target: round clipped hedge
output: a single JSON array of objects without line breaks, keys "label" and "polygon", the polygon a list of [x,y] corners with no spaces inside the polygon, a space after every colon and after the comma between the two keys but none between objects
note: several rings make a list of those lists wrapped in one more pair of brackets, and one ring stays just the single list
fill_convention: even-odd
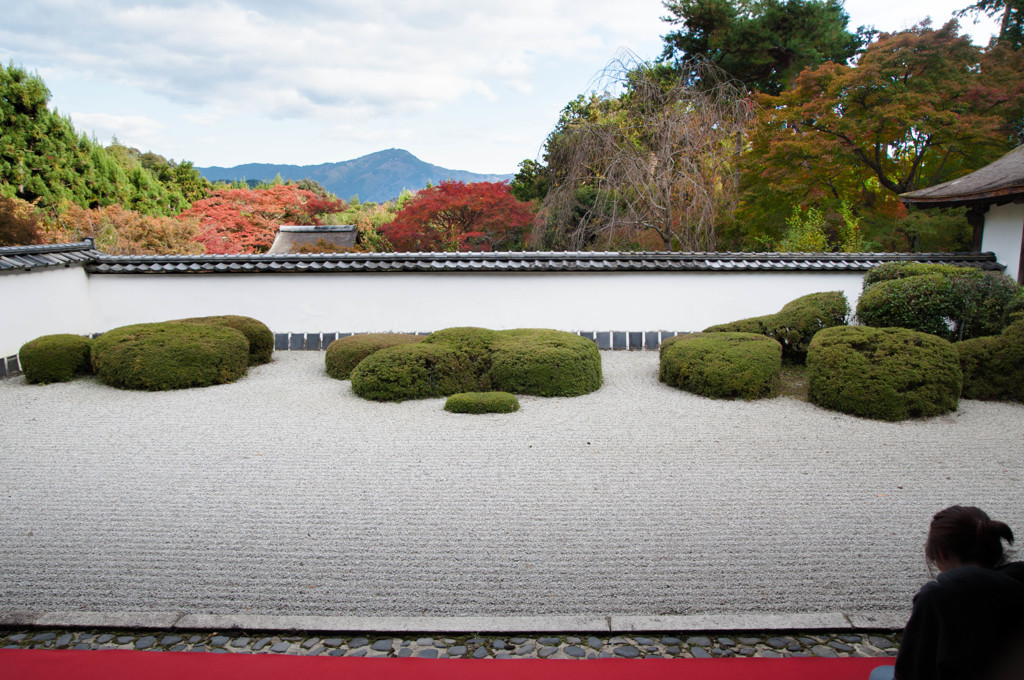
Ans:
[{"label": "round clipped hedge", "polygon": [[594,343],[571,333],[542,329],[522,329],[499,331],[477,328],[450,328],[428,335],[422,343],[384,349],[367,357],[351,373],[352,387],[356,394],[370,399],[400,401],[406,399],[447,396],[460,392],[482,392],[494,390],[539,396],[576,396],[599,389],[602,379],[600,355]]},{"label": "round clipped hedge", "polygon": [[434,332],[427,336],[423,341],[429,344],[441,345],[458,352],[464,356],[465,360],[472,364],[474,373],[477,377],[475,390],[482,391],[487,391],[491,389],[490,378],[491,364],[495,346],[500,336],[499,332],[490,329],[475,327],[453,327]]},{"label": "round clipped hedge", "polygon": [[248,366],[250,345],[241,331],[217,324],[185,323],[176,321],[125,326],[108,331],[94,340],[92,350],[93,371],[105,383],[119,388],[155,391],[199,387],[231,382],[245,375]]},{"label": "round clipped hedge", "polygon": [[77,375],[86,375],[92,373],[91,362],[91,352],[92,340],[86,337],[70,334],[44,335],[23,345],[18,352],[20,365],[27,381],[34,384],[43,384],[72,381]]},{"label": "round clipped hedge", "polygon": [[506,392],[496,391],[489,392],[474,392],[458,393],[448,397],[444,406],[445,410],[455,413],[473,414],[496,413],[511,413],[519,410],[520,405],[515,395]]},{"label": "round clipped hedge", "polygon": [[995,400],[1024,402],[1024,321],[1017,321],[1006,328],[1001,335],[971,339],[954,344],[958,351],[963,379],[962,397],[972,399]]},{"label": "round clipped hedge", "polygon": [[385,333],[353,335],[338,339],[330,343],[325,354],[325,366],[327,374],[333,378],[341,380],[349,380],[352,371],[363,359],[380,350],[394,346],[421,342],[425,337],[409,334]]},{"label": "round clipped hedge", "polygon": [[442,345],[422,343],[398,345],[375,352],[359,363],[351,373],[350,379],[353,392],[361,397],[377,401],[397,401],[448,396],[460,392],[473,391],[477,381],[472,365],[464,355]]},{"label": "round clipped hedge", "polygon": [[866,274],[863,292],[857,303],[857,318],[863,325],[878,327],[900,327],[933,334],[951,340],[962,340],[999,334],[1012,320],[1011,315],[1023,305],[1021,288],[1012,278],[997,272],[988,272],[968,267],[919,263],[894,262],[881,265]]},{"label": "round clipped hedge", "polygon": [[571,333],[545,329],[514,329],[500,332],[491,361],[490,379],[493,389],[520,394],[549,397],[570,397],[583,395],[599,389],[603,380],[600,352],[592,341]]},{"label": "round clipped hedge", "polygon": [[957,351],[951,343],[934,335],[900,328],[879,328],[855,326],[830,328],[819,332],[810,344],[807,360],[808,400],[822,407],[861,417],[890,421],[933,416],[956,410],[962,386],[962,375]]},{"label": "round clipped hedge", "polygon": [[271,360],[274,344],[274,337],[272,332],[266,325],[254,318],[236,315],[213,316],[200,317],[177,320],[176,322],[183,323],[205,324],[223,326],[240,331],[246,338],[249,344],[249,356],[248,365],[253,366],[267,363]]},{"label": "round clipped hedge", "polygon": [[750,400],[778,396],[781,382],[782,347],[777,341],[760,334],[736,332],[713,332],[676,336],[663,343],[660,352],[659,379],[667,385],[704,396],[714,398]]},{"label": "round clipped hedge", "polygon": [[805,362],[808,345],[815,334],[824,328],[845,325],[850,309],[844,293],[840,291],[829,291],[806,295],[789,302],[777,313],[708,327],[704,332],[734,332],[755,333],[767,336],[779,342],[782,347],[783,357],[786,361],[801,364]]}]

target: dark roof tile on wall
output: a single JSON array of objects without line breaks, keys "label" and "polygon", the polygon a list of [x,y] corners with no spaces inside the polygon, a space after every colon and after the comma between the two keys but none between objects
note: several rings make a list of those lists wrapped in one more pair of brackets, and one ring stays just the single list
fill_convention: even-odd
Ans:
[{"label": "dark roof tile on wall", "polygon": [[92,263],[104,255],[94,248],[92,238],[81,242],[65,244],[0,247],[0,272],[9,271],[29,271],[42,268],[67,267]]},{"label": "dark roof tile on wall", "polygon": [[84,265],[89,274],[165,274],[423,272],[518,272],[709,271],[785,271],[834,272],[866,271],[884,262],[903,261],[953,264],[997,271],[1002,269],[992,253],[915,254],[899,253],[677,253],[655,252],[628,253],[606,252],[471,252],[449,253],[359,253],[287,255],[112,256],[96,250],[91,240],[78,243],[43,246],[0,247],[0,271],[29,270],[46,267]]},{"label": "dark roof tile on wall", "polygon": [[187,256],[102,256],[86,267],[91,274],[219,273],[234,272],[284,273],[411,272],[546,272],[563,271],[586,272],[636,271],[805,271],[809,272],[864,271],[888,261],[908,261],[953,264],[997,271],[1002,268],[991,253],[920,254],[880,253],[837,254],[833,253],[806,254],[788,253],[638,253],[469,252],[465,253],[390,253],[368,254]]}]

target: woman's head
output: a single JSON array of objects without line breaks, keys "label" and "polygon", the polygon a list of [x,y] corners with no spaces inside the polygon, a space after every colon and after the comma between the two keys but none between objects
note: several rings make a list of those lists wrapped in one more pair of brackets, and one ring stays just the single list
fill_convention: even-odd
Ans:
[{"label": "woman's head", "polygon": [[1013,533],[1005,523],[991,520],[985,512],[976,507],[964,506],[952,506],[939,512],[933,517],[925,547],[925,555],[929,562],[934,563],[944,570],[943,565],[957,566],[970,564],[986,568],[993,568],[999,565],[1005,558],[1002,540],[1013,543]]}]

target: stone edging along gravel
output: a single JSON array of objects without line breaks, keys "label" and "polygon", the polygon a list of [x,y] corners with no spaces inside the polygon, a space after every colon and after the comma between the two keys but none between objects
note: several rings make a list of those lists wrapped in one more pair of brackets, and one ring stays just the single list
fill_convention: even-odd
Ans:
[{"label": "stone edging along gravel", "polygon": [[622,658],[630,659],[647,658],[806,657],[892,657],[897,653],[899,638],[890,632],[750,632],[707,634],[668,633],[640,635],[549,634],[545,636],[512,635],[499,637],[477,635],[421,634],[415,637],[395,637],[378,634],[341,635],[325,634],[318,636],[269,632],[169,631],[149,631],[106,629],[73,630],[50,628],[0,631],[0,649],[21,649],[128,650],[321,656],[504,659],[527,658],[567,659]]}]

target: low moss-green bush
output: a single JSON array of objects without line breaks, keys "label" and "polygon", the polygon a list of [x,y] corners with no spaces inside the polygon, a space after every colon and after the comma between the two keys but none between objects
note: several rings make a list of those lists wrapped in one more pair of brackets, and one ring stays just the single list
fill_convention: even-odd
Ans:
[{"label": "low moss-green bush", "polygon": [[400,401],[406,399],[446,396],[460,392],[483,392],[493,390],[540,396],[576,396],[599,389],[602,379],[600,356],[594,343],[574,334],[542,329],[521,329],[502,331],[474,328],[450,328],[427,336],[422,343],[384,349],[362,360],[351,373],[352,386],[357,395],[370,399]]},{"label": "low moss-green bush", "polygon": [[495,344],[500,336],[498,331],[476,327],[453,327],[433,332],[425,338],[423,342],[444,346],[463,355],[466,361],[472,364],[474,373],[478,378],[474,389],[478,391],[487,391],[491,389],[490,375],[492,358],[494,351]]},{"label": "low moss-green bush", "polygon": [[105,383],[119,388],[155,391],[199,387],[231,382],[245,375],[248,366],[250,346],[242,332],[219,324],[199,324],[174,321],[133,325],[110,330],[94,340],[92,350],[93,371]]},{"label": "low moss-green bush", "polygon": [[515,395],[506,392],[496,391],[488,392],[472,392],[458,393],[448,397],[444,406],[445,410],[455,413],[475,414],[494,413],[511,413],[519,410],[520,405]]},{"label": "low moss-green bush", "polygon": [[997,272],[988,272],[968,267],[895,262],[883,264],[867,273],[864,282],[864,289],[857,306],[857,318],[863,325],[878,327],[899,327],[934,334],[952,341],[999,334],[1012,320],[1010,315],[1021,306],[1021,287],[1009,277]]},{"label": "low moss-green bush", "polygon": [[712,332],[676,336],[662,344],[660,352],[659,379],[667,385],[707,397],[750,400],[777,396],[780,388],[782,357],[782,347],[777,341],[760,334],[736,332]]},{"label": "low moss-green bush", "polygon": [[351,373],[350,379],[354,393],[363,398],[379,401],[401,401],[413,399],[444,397],[461,392],[474,391],[477,380],[473,366],[464,355],[445,346],[422,343],[398,345],[375,352],[359,363]]},{"label": "low moss-green bush", "polygon": [[341,380],[349,380],[352,371],[363,359],[380,350],[394,346],[421,342],[425,337],[409,334],[385,333],[374,333],[353,335],[338,339],[330,343],[325,354],[325,365],[327,374],[333,378]]},{"label": "low moss-green bush", "polygon": [[776,340],[782,346],[783,358],[791,363],[805,363],[807,347],[814,335],[823,328],[845,325],[850,309],[845,295],[839,290],[805,295],[788,303],[777,313],[708,327],[704,332],[740,332],[761,334]]},{"label": "low moss-green bush", "polygon": [[590,393],[600,388],[603,378],[600,354],[593,341],[571,333],[544,329],[514,329],[500,332],[491,361],[490,382],[494,389],[520,394],[549,397],[571,397]]},{"label": "low moss-green bush", "polygon": [[901,328],[880,328],[854,326],[823,329],[811,342],[807,355],[808,400],[822,407],[861,417],[891,421],[939,415],[956,409],[961,391],[962,377],[958,354],[952,343],[934,335]]},{"label": "low moss-green bush", "polygon": [[86,337],[70,334],[44,335],[23,345],[18,352],[20,365],[27,381],[34,384],[43,384],[72,381],[76,376],[91,374],[91,352],[92,340]]},{"label": "low moss-green bush", "polygon": [[236,315],[220,315],[177,320],[176,322],[224,326],[240,331],[246,338],[249,345],[249,366],[264,364],[271,360],[274,344],[274,337],[272,331],[263,323],[254,318]]},{"label": "low moss-green bush", "polygon": [[1017,321],[1006,328],[1000,335],[977,338],[955,343],[959,356],[963,379],[962,397],[972,399],[994,400],[1024,402],[1024,321]]}]

